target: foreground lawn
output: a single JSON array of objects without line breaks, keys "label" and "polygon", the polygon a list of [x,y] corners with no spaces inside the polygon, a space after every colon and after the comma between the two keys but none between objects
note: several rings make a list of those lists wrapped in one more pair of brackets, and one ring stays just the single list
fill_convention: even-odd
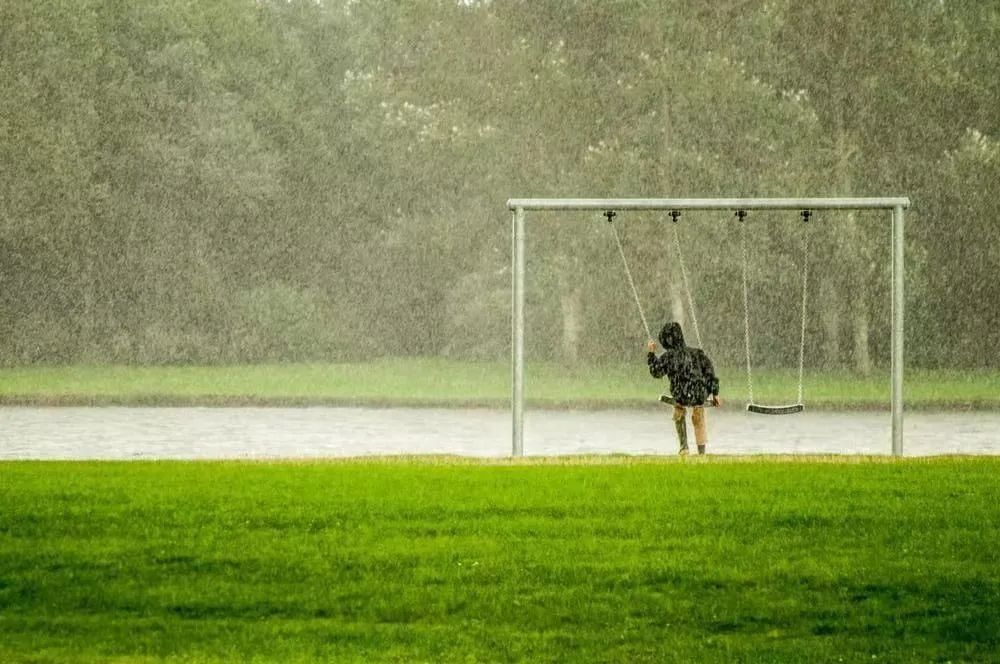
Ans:
[{"label": "foreground lawn", "polygon": [[[508,407],[510,402],[510,366],[505,362],[476,363],[427,358],[394,358],[361,363],[201,367],[197,366],[163,366],[159,367],[99,366],[0,368],[0,403],[59,404],[191,405],[293,405],[318,404],[483,406]],[[650,378],[643,362],[632,367],[580,367],[569,370],[558,364],[531,364],[526,369],[526,398],[530,405],[564,407],[656,407],[655,398],[667,385]],[[907,408],[1000,408],[1000,371],[983,370],[974,372],[908,371],[904,390]],[[805,379],[805,398],[810,408],[889,408],[889,372],[883,371],[866,378],[834,373],[809,373]],[[797,396],[797,372],[754,370],[755,395],[760,402],[789,403]],[[745,376],[739,368],[719,370],[725,400],[741,404],[746,396]]]},{"label": "foreground lawn", "polygon": [[729,459],[649,460],[613,458],[512,463],[432,459],[314,463],[164,462],[106,463],[9,462],[0,464],[0,662],[305,661],[736,661],[829,662],[994,661],[1000,649],[1000,459]]}]

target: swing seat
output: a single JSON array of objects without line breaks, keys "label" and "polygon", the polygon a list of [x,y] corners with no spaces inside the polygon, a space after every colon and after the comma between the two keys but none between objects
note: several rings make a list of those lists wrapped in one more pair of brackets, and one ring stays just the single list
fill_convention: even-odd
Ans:
[{"label": "swing seat", "polygon": [[766,406],[753,403],[749,403],[746,407],[747,412],[770,415],[783,415],[800,413],[804,411],[804,405],[800,403],[778,406]]},{"label": "swing seat", "polygon": [[[658,400],[662,403],[669,405],[676,405],[676,402],[673,396],[669,394],[662,394]],[[705,407],[714,407],[713,403],[709,402],[702,405]]]}]

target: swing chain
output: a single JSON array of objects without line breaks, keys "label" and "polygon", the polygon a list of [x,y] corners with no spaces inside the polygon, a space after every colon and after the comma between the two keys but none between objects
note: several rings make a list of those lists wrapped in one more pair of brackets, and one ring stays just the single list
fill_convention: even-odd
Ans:
[{"label": "swing chain", "polygon": [[[800,343],[800,354],[798,384],[798,404],[803,403],[804,362],[806,327],[808,280],[809,252],[809,233],[805,230],[803,240],[803,273],[802,296],[802,309]],[[802,210],[801,215],[804,222],[808,222],[809,218],[812,214],[810,210]]]},{"label": "swing chain", "polygon": [[613,233],[619,253],[623,263],[628,281],[648,340],[653,340],[640,300],[625,254],[622,243],[613,220],[617,213],[612,210],[608,210],[603,214],[607,218]]},{"label": "swing chain", "polygon": [[747,215],[746,210],[738,210],[735,215],[740,222],[742,251],[742,282],[744,313],[744,331],[747,373],[747,384],[749,403],[754,404],[751,361],[750,338],[749,303],[748,292],[749,288],[748,279],[748,253],[745,224],[742,223]]},{"label": "swing chain", "polygon": [[692,292],[690,287],[687,270],[684,262],[682,249],[680,241],[678,228],[676,224],[677,219],[680,215],[679,211],[674,210],[669,213],[675,223],[673,226],[675,244],[678,261],[680,268],[685,292],[687,296],[688,304],[695,335],[699,348],[704,348],[695,311]]}]

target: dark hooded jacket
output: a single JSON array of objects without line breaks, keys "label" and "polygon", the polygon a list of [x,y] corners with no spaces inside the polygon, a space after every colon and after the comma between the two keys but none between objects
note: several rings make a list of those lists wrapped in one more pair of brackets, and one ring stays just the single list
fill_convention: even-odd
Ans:
[{"label": "dark hooded jacket", "polygon": [[648,353],[647,360],[650,373],[654,378],[668,377],[672,396],[677,404],[683,406],[703,406],[710,395],[719,395],[719,382],[711,362],[702,349],[685,346],[684,340],[680,324],[676,322],[667,322],[659,333],[659,341],[664,350],[663,354],[657,357],[653,352]]}]

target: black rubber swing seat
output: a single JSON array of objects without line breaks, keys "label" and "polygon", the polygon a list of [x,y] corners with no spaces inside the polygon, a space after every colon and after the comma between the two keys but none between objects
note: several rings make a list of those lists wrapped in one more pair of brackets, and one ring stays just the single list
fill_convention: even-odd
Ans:
[{"label": "black rubber swing seat", "polygon": [[750,403],[746,406],[747,411],[760,414],[775,415],[783,415],[800,413],[804,411],[804,404],[793,404],[778,406],[766,406]]},{"label": "black rubber swing seat", "polygon": [[[669,394],[662,394],[658,400],[662,403],[669,405],[676,405],[676,402],[673,396]],[[703,407],[712,407],[715,405],[710,402],[706,402]]]}]

